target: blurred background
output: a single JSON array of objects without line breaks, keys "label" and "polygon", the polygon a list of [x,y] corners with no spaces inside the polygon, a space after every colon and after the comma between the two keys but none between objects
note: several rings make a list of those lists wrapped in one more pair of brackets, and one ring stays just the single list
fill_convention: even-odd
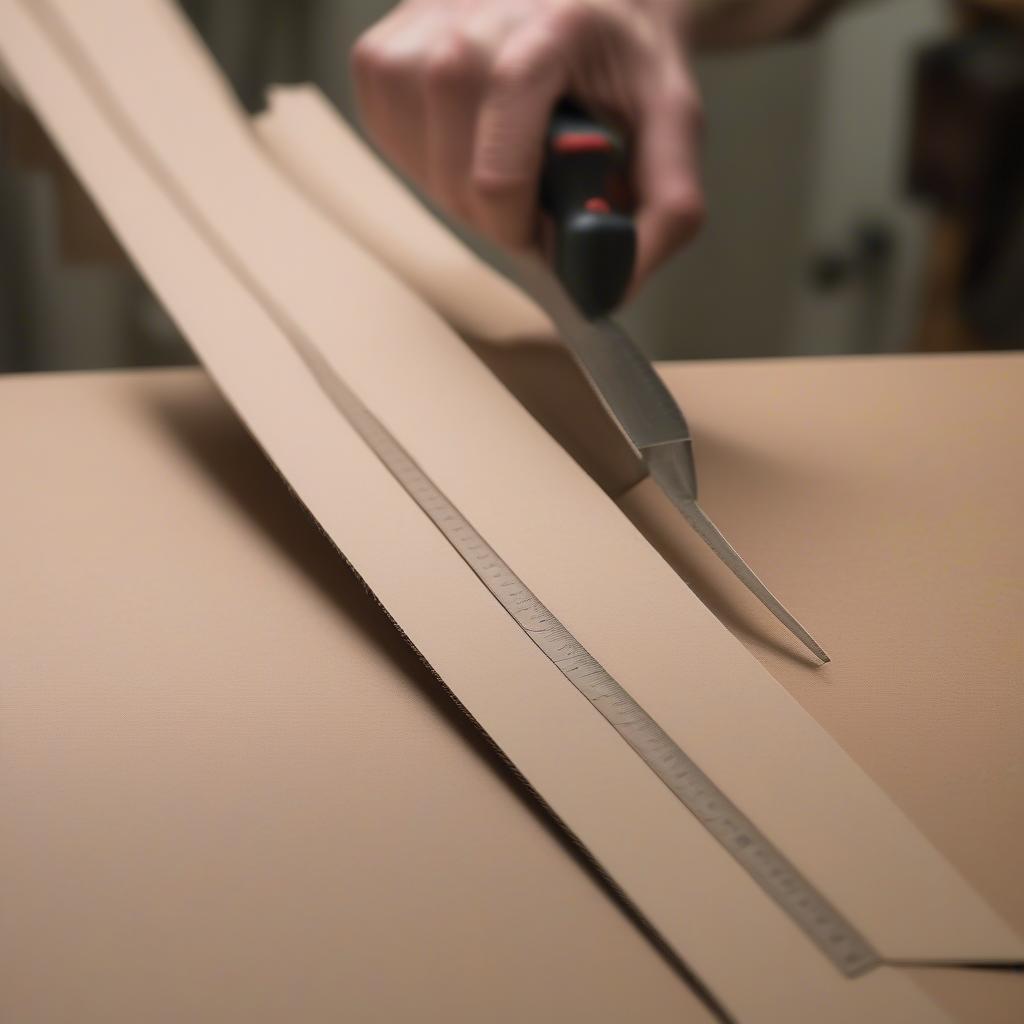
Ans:
[{"label": "blurred background", "polygon": [[[1024,338],[1024,0],[865,0],[845,6],[813,34],[797,40],[698,62],[710,128],[704,170],[711,216],[699,240],[667,266],[623,316],[637,337],[657,358],[715,358],[839,353],[1018,348]],[[0,115],[0,370],[44,370],[188,362],[189,350],[23,107],[4,97]],[[353,112],[346,58],[350,43],[390,5],[371,0],[186,0],[185,7],[251,110],[258,110],[267,83],[314,81],[349,115]]]}]

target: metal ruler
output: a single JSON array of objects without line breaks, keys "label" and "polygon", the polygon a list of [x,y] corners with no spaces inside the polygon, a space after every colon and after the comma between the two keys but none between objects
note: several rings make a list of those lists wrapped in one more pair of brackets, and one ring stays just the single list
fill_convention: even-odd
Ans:
[{"label": "metal ruler", "polygon": [[[754,825],[525,585],[337,374],[320,350],[272,299],[257,278],[220,237],[192,201],[145,148],[136,148],[139,159],[169,196],[173,197],[208,243],[275,320],[328,398],[534,644],[620,735],[675,796],[806,934],[846,977],[856,977],[882,962],[878,954],[847,920]],[[112,123],[125,130],[111,108]]]},{"label": "metal ruler", "polygon": [[290,337],[327,394],[374,453],[536,646],[596,709],[678,799],[846,977],[856,977],[882,962],[871,945],[720,789],[546,607],[503,560],[388,431],[341,380],[319,351],[296,331]]}]

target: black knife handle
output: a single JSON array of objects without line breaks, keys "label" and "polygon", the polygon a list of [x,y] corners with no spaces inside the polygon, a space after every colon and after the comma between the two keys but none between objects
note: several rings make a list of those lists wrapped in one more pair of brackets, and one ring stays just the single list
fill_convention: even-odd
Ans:
[{"label": "black knife handle", "polygon": [[553,113],[547,138],[540,192],[541,207],[552,218],[554,231],[552,259],[555,272],[584,315],[591,319],[607,314],[619,304],[631,280],[636,252],[635,222],[626,210],[628,199],[628,160],[625,141],[619,133],[593,119],[578,107],[563,100]]}]

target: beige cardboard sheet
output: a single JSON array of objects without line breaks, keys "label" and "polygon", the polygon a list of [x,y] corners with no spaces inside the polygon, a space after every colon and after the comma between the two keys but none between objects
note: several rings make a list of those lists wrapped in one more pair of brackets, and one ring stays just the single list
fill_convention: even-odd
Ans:
[{"label": "beige cardboard sheet", "polygon": [[176,370],[0,378],[0,451],[5,497],[0,544],[0,822],[0,1019],[6,1024],[399,1024],[507,1024],[637,1020],[710,1024],[712,1017],[588,874],[407,646],[280,479],[202,371]]},{"label": "beige cardboard sheet", "polygon": [[[537,593],[733,796],[891,957],[1016,957],[1019,944],[859,770],[710,616],[613,506],[508,396],[436,317],[318,216],[264,162],[225,91],[170,9],[147,3],[60,4],[61,46],[81,46],[79,73],[23,5],[3,0],[0,47],[19,84],[272,459],[435,668],[649,918],[737,1015],[748,1021],[804,1017],[930,1019],[931,1010],[893,969],[845,983],[597,721],[496,608],[327,403],[281,331],[282,319],[315,339],[351,384]],[[215,249],[196,227],[195,208],[218,239]],[[105,110],[93,98],[109,85]],[[571,736],[574,758],[564,756],[565,736]],[[783,786],[795,803],[773,799]],[[175,178],[171,202],[163,175]],[[452,634],[452,620],[473,625]]]},{"label": "beige cardboard sheet", "polygon": [[[0,929],[0,1020],[100,1024],[306,1020],[570,1021],[707,1023],[708,1015],[526,804],[351,574],[338,572],[332,547],[295,501],[203,374],[193,370],[0,378],[0,454],[8,495],[0,541],[0,700],[4,722],[0,756],[0,904],[18,927]],[[879,659],[857,666],[869,702],[841,678],[824,687],[795,668],[779,677],[890,789],[966,875],[1019,925],[1024,771],[1012,752],[1024,726],[1017,680],[1024,657],[1012,635],[1020,608],[1009,588],[995,586],[1002,550],[1019,562],[1014,523],[1001,501],[1023,485],[1000,478],[998,439],[1024,426],[1016,394],[1024,377],[1024,358],[702,363],[666,368],[670,384],[698,388],[695,418],[716,454],[704,474],[707,494],[776,571],[788,571],[800,587],[826,587],[809,559],[793,562],[770,539],[790,518],[792,475],[821,474],[824,447],[842,450],[848,472],[804,498],[819,518],[833,519],[834,571],[882,580],[873,603],[852,599],[829,611],[890,655],[898,620],[915,664],[899,677]],[[1015,1024],[1024,1016],[1024,976],[930,969],[913,975],[963,1022]],[[750,428],[768,417],[786,439],[800,430],[793,408],[810,392],[827,404],[818,443],[787,457],[789,474],[751,472]],[[931,654],[934,629],[955,629],[959,616],[937,563],[929,586],[911,594],[907,568],[930,562],[944,521],[964,606],[974,608],[977,639]],[[867,393],[898,439],[890,466],[914,459],[912,473],[881,473],[852,416]],[[971,493],[942,510],[917,496],[946,490],[945,471],[921,458],[925,434],[954,446],[961,431],[978,451],[950,450],[950,465],[966,473]],[[861,529],[836,515],[842,479],[867,503],[890,498],[867,551],[851,546]],[[952,697],[971,662],[986,650],[995,651],[989,684],[969,701]],[[901,512],[914,503],[923,536],[906,543]],[[738,405],[730,397],[754,377],[764,384]],[[935,770],[938,753],[957,758],[952,775]],[[984,537],[969,540],[963,529],[981,514]],[[396,735],[408,756],[387,756]],[[958,414],[950,418],[945,399],[955,390]]]},{"label": "beige cardboard sheet", "polygon": [[[801,594],[834,644],[835,659],[821,670],[790,656],[788,638],[681,526],[656,489],[644,483],[620,503],[747,647],[898,803],[978,889],[1020,930],[1024,927],[1024,891],[1018,866],[1024,863],[1024,544],[1020,532],[1024,475],[1011,469],[1024,432],[1024,354],[977,354],[663,365],[663,375],[690,412],[701,459],[701,490],[731,533],[787,589]],[[1017,980],[1024,1000],[1024,974]]]}]

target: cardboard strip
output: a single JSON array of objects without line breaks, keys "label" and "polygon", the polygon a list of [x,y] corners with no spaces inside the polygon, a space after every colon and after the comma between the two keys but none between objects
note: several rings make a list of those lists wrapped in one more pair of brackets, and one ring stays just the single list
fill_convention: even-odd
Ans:
[{"label": "cardboard strip", "polygon": [[[484,362],[591,476],[610,494],[619,496],[646,476],[646,470],[586,380],[544,313],[514,285],[496,272],[427,210],[338,114],[319,90],[309,85],[274,87],[267,93],[268,108],[253,119],[253,127],[273,157],[345,232],[376,255],[468,341]],[[339,188],[338,167],[345,167],[344,179],[360,183],[356,189]]]},{"label": "cardboard strip", "polygon": [[[474,316],[475,329],[490,337],[503,337],[500,321],[526,326],[519,305],[490,290],[491,268],[482,265],[457,239],[445,235],[443,265],[431,273],[425,249],[400,250],[399,241],[404,236],[432,238],[442,230],[426,209],[406,194],[405,201],[394,206],[394,216],[377,205],[362,206],[352,197],[362,191],[391,196],[398,187],[396,179],[313,85],[276,86],[270,91],[268,110],[255,118],[255,128],[263,143],[300,186],[334,218],[431,298],[436,297],[456,325]],[[476,306],[475,297],[482,294],[488,298],[491,321]],[[345,178],[330,172],[339,165],[346,168]],[[458,277],[440,280],[445,270]],[[457,308],[452,311],[453,295],[459,296]]]},{"label": "cardboard strip", "polygon": [[[274,86],[267,93],[267,109],[253,119],[255,130],[281,165],[297,172],[312,196],[329,200],[328,209],[344,226],[347,233],[379,258],[463,336],[495,344],[533,339],[554,340],[554,329],[544,312],[528,297],[461,242],[418,201],[343,119],[315,86]],[[357,189],[337,189],[339,179],[358,181]],[[331,168],[326,161],[333,158],[343,162]]]},{"label": "cardboard strip", "polygon": [[[823,1016],[836,1021],[892,1012],[892,1020],[930,1019],[933,1009],[891,969],[845,983],[694,825],[669,807],[653,782],[548,671],[500,610],[483,601],[479,587],[327,402],[280,328],[293,317],[366,401],[531,586],[630,687],[694,756],[772,835],[784,835],[795,859],[890,956],[935,957],[1014,959],[1018,943],[870,783],[703,610],[616,510],[421,303],[316,215],[262,160],[224,88],[169,8],[148,4],[61,5],[62,24],[88,59],[75,67],[18,2],[3,0],[2,51],[22,88],[239,411],[303,500],[467,707],[633,899],[737,1015],[749,1020]],[[941,905],[922,898],[928,891],[948,894]]]}]

